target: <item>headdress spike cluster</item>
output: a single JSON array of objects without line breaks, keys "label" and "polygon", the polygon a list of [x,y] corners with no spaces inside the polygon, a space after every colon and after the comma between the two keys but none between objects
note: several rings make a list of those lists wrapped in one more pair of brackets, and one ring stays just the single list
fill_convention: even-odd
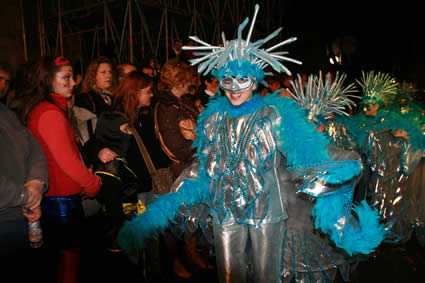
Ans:
[{"label": "headdress spike cluster", "polygon": [[335,78],[333,80],[331,73],[327,73],[324,79],[322,72],[317,75],[310,75],[306,83],[298,74],[296,81],[290,81],[294,91],[290,93],[297,103],[308,111],[308,118],[314,120],[322,118],[324,119],[328,119],[335,115],[347,115],[346,108],[350,109],[357,104],[350,98],[359,98],[359,96],[352,93],[357,92],[354,83],[344,87],[344,83],[346,78],[345,74],[340,75],[337,71]]},{"label": "headdress spike cluster", "polygon": [[258,77],[252,73],[251,75],[256,78],[257,82],[262,80],[264,76],[270,73],[264,74],[262,70],[268,66],[270,66],[278,73],[284,72],[291,76],[290,70],[280,62],[285,61],[297,64],[302,64],[301,61],[284,56],[288,53],[280,51],[276,52],[271,52],[282,46],[294,42],[298,38],[292,37],[277,44],[267,49],[261,48],[264,44],[268,42],[279,34],[282,28],[279,28],[265,38],[251,43],[251,39],[260,6],[256,4],[254,9],[254,14],[246,39],[242,39],[242,34],[249,21],[247,17],[238,28],[238,35],[236,39],[228,41],[222,32],[222,38],[223,44],[219,46],[214,46],[201,40],[196,36],[188,37],[200,45],[198,46],[184,46],[183,50],[189,50],[204,51],[201,53],[194,53],[197,55],[203,56],[190,61],[192,65],[198,64],[198,71],[205,75],[214,70],[218,73],[221,68],[228,68],[229,63],[237,60],[239,67],[246,63],[247,60],[250,65],[253,65],[255,70],[260,71],[262,75]]},{"label": "headdress spike cluster", "polygon": [[398,84],[395,79],[395,78],[386,73],[370,71],[371,72],[365,73],[363,70],[362,75],[362,81],[357,80],[363,91],[363,101],[372,104],[381,104],[390,103],[394,100],[398,90]]}]

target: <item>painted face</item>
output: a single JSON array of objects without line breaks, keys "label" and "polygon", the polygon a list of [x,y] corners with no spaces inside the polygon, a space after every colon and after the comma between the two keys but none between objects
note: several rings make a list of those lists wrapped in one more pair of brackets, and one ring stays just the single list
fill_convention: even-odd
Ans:
[{"label": "painted face", "polygon": [[240,75],[234,76],[227,74],[221,79],[220,84],[220,86],[223,90],[228,91],[234,92],[234,93],[243,91],[248,89],[254,84],[254,80],[252,78],[248,76],[244,76]]},{"label": "painted face", "polygon": [[54,89],[54,93],[61,95],[67,98],[71,97],[73,92],[73,88],[76,84],[73,78],[73,70],[71,66],[62,66],[59,71],[55,74],[52,84]]},{"label": "painted face", "polygon": [[254,90],[256,87],[255,83],[253,83],[250,88],[237,92],[230,91],[228,90],[224,90],[225,95],[233,106],[239,106],[241,105],[252,98],[254,91]]},{"label": "painted face", "polygon": [[139,107],[144,106],[150,106],[151,99],[153,95],[152,91],[152,87],[151,85],[139,90],[138,95],[138,99]]},{"label": "painted face", "polygon": [[108,90],[112,85],[112,69],[109,63],[101,63],[98,67],[96,74],[96,85],[99,89],[104,90]]}]

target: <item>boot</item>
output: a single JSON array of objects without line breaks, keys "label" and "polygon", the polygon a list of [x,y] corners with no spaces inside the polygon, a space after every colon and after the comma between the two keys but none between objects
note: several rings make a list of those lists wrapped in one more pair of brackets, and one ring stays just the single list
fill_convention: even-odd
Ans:
[{"label": "boot", "polygon": [[80,248],[70,248],[68,249],[63,249],[59,251],[58,277],[57,283],[78,283],[78,278],[80,267]]}]

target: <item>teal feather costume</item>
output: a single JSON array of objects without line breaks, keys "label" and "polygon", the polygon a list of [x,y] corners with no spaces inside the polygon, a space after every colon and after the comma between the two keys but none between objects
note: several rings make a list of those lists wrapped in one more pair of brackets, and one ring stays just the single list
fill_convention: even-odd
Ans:
[{"label": "teal feather costume", "polygon": [[[344,230],[345,226],[338,229],[333,228],[338,219],[345,216],[347,222],[352,221],[351,214],[351,198],[347,199],[345,193],[352,194],[352,186],[329,190],[325,193],[318,193],[309,189],[315,186],[318,179],[330,184],[345,184],[351,180],[356,179],[361,173],[361,164],[357,161],[332,161],[328,153],[327,148],[329,141],[325,136],[316,131],[313,124],[307,122],[304,112],[292,99],[282,98],[275,94],[266,97],[254,96],[251,100],[239,107],[232,106],[224,96],[213,100],[201,114],[198,121],[196,131],[197,138],[193,145],[197,150],[197,161],[193,167],[188,169],[197,173],[188,175],[175,182],[176,192],[161,196],[153,203],[149,205],[145,213],[126,223],[120,233],[120,245],[127,253],[134,255],[136,251],[143,247],[148,239],[162,233],[179,214],[182,206],[190,207],[196,204],[205,203],[217,220],[224,221],[231,215],[239,223],[259,225],[266,221],[270,210],[270,206],[259,209],[256,200],[264,191],[261,187],[254,198],[247,200],[247,204],[237,215],[231,207],[236,203],[227,204],[214,202],[214,191],[213,180],[219,178],[219,174],[210,174],[208,164],[214,141],[210,138],[218,136],[207,126],[218,121],[217,116],[239,117],[249,115],[263,109],[272,109],[274,114],[270,120],[257,119],[258,125],[268,123],[273,126],[273,135],[276,141],[276,147],[271,152],[280,151],[286,158],[286,166],[298,176],[305,176],[300,186],[304,192],[317,197],[319,201],[313,212],[316,220],[316,227],[331,235],[336,244],[346,249],[349,254],[368,253],[373,250],[384,236],[384,232],[378,224],[368,226],[374,231],[369,233],[362,227],[366,217],[362,217],[357,228],[347,228],[352,232],[350,237],[345,236]],[[356,246],[358,239],[353,234],[365,239],[373,233],[377,236],[375,241],[365,242],[365,246]],[[268,153],[261,162],[265,167],[272,154]],[[339,204],[338,209],[327,204],[332,200]],[[366,211],[369,215],[376,219],[376,214],[372,211]],[[327,213],[318,213],[325,211],[325,207],[333,209]],[[266,170],[263,168],[258,168],[254,170]]]},{"label": "teal feather costume", "polygon": [[[359,83],[363,87],[364,97],[364,108],[366,112],[369,104],[379,104],[380,106],[375,116],[370,116],[362,111],[351,117],[337,117],[337,121],[347,129],[347,134],[355,143],[364,160],[365,168],[370,176],[365,187],[364,197],[371,206],[376,208],[388,233],[385,242],[398,243],[406,242],[414,231],[421,244],[425,243],[425,235],[423,227],[425,216],[423,208],[425,201],[425,196],[423,192],[424,174],[424,168],[423,156],[425,148],[424,122],[423,107],[410,99],[409,95],[400,90],[397,95],[397,86],[391,76],[379,73],[375,77],[372,71],[367,76],[363,74],[363,82]],[[394,135],[397,130],[406,131],[408,141]]]},{"label": "teal feather costume", "polygon": [[[266,97],[246,96],[240,104],[231,102],[231,98],[220,96],[210,102],[198,118],[194,146],[197,150],[195,162],[183,171],[171,188],[172,193],[160,197],[148,207],[145,213],[126,223],[120,233],[119,242],[124,251],[131,255],[137,255],[137,251],[145,245],[147,239],[156,235],[177,219],[180,226],[189,223],[194,211],[200,212],[199,216],[210,215],[211,222],[197,222],[202,231],[212,222],[218,270],[222,280],[245,281],[247,261],[246,248],[249,242],[253,255],[250,259],[254,270],[253,274],[257,282],[278,282],[282,278],[292,278],[308,281],[331,280],[333,276],[330,272],[345,263],[346,258],[330,246],[326,239],[314,231],[314,224],[311,219],[314,200],[319,199],[323,207],[330,200],[339,208],[325,213],[315,213],[317,228],[330,235],[336,244],[351,254],[371,252],[384,232],[376,222],[367,223],[370,230],[362,227],[366,223],[361,212],[356,229],[350,230],[350,236],[345,237],[345,228],[351,226],[351,196],[353,187],[361,173],[361,164],[359,160],[341,157],[338,151],[329,147],[329,139],[315,130],[315,126],[307,121],[304,110],[292,100],[274,94]],[[248,22],[248,18],[239,26],[237,39],[228,42],[223,34],[223,46],[213,46],[194,36],[190,38],[201,45],[182,48],[188,50],[198,50],[195,55],[201,57],[192,60],[192,64],[199,64],[198,71],[205,74],[211,72],[219,78],[220,88],[237,95],[243,91],[250,95],[267,74],[262,70],[268,65],[278,72],[291,73],[280,61],[287,61],[300,64],[298,60],[284,56],[287,52],[271,52],[277,48],[295,41],[293,37],[266,49],[261,46],[277,35],[281,29],[256,42],[250,42],[253,27],[259,8],[256,4],[254,16],[246,39],[242,39],[242,31]],[[362,246],[348,243],[371,234],[373,229],[377,239]],[[325,212],[317,207],[316,212]],[[189,229],[188,224],[183,230]]]}]

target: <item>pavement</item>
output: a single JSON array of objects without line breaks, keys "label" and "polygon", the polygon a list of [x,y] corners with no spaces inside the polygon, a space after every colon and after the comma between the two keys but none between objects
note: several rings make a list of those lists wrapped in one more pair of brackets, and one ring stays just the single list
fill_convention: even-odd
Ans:
[{"label": "pavement", "polygon": [[[425,282],[425,249],[418,244],[414,238],[407,243],[400,245],[393,245],[383,244],[373,253],[359,264],[351,274],[351,282],[356,283],[375,282],[398,283],[416,283]],[[82,270],[80,283],[105,282],[119,282],[166,283],[170,282],[181,283],[218,283],[216,269],[202,269],[191,266],[192,277],[188,279],[179,278],[173,275],[169,268],[162,268],[161,274],[161,278],[154,278],[150,280],[146,280],[140,271],[141,269],[134,265],[122,254],[104,254],[95,262],[88,260],[82,262],[83,266]],[[340,279],[335,282],[342,282]]]},{"label": "pavement", "polygon": [[[81,258],[80,283],[108,283],[135,282],[146,283],[218,283],[216,269],[202,269],[194,264],[189,263],[189,269],[192,273],[192,277],[188,279],[179,278],[173,274],[170,263],[170,258],[162,246],[159,268],[160,272],[156,272],[156,277],[146,275],[143,270],[151,270],[142,265],[138,266],[131,262],[128,257],[121,253],[106,252],[99,240],[99,235],[94,233],[88,233],[87,245],[82,248]],[[356,283],[374,282],[399,283],[416,283],[425,282],[425,248],[419,245],[414,237],[406,243],[395,245],[383,244],[373,253],[360,262],[351,274],[351,282]],[[29,256],[33,259],[35,272],[33,273],[35,282],[54,282],[46,260],[43,256],[43,248],[33,250]],[[210,262],[214,264],[214,258],[209,258]],[[336,279],[336,283],[344,282]]]}]

